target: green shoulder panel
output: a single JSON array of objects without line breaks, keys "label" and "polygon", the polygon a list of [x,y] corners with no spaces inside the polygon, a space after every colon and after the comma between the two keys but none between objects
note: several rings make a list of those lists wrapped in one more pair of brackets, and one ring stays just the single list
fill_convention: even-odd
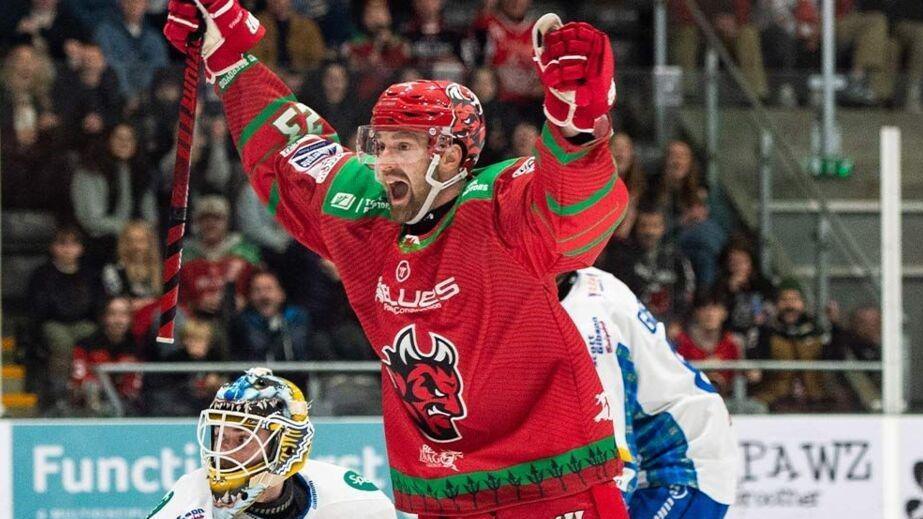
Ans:
[{"label": "green shoulder panel", "polygon": [[[467,183],[461,194],[461,202],[480,199],[491,199],[493,196],[495,183],[499,176],[522,159],[521,157],[503,161],[474,170],[472,178]],[[522,166],[525,167],[531,163],[531,159],[526,159]]]},{"label": "green shoulder panel", "polygon": [[330,216],[352,220],[376,217],[389,218],[390,212],[390,207],[384,187],[375,179],[374,174],[368,167],[360,163],[356,156],[350,156],[333,178],[323,202],[322,211]]}]

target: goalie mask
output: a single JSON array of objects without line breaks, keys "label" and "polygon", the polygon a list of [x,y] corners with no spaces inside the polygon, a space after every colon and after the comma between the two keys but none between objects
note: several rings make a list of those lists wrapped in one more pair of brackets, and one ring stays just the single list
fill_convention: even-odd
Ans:
[{"label": "goalie mask", "polygon": [[308,404],[299,388],[288,380],[275,376],[267,368],[252,368],[235,381],[221,387],[209,408],[201,412],[197,428],[197,436],[203,465],[206,469],[213,500],[214,518],[233,518],[253,504],[262,492],[296,474],[306,462],[312,445],[314,430],[308,416]]}]

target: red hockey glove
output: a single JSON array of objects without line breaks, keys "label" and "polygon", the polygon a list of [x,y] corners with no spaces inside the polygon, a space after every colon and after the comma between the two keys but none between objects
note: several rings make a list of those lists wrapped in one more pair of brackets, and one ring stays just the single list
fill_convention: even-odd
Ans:
[{"label": "red hockey glove", "polygon": [[563,25],[557,15],[549,13],[540,18],[533,27],[534,60],[538,68],[540,79],[545,88],[544,112],[548,120],[557,126],[579,132],[586,132],[594,134],[608,132],[609,126],[608,113],[615,101],[614,62],[610,41],[606,34],[583,22],[573,22]]},{"label": "red hockey glove", "polygon": [[185,46],[189,33],[197,28],[199,23],[195,13],[196,5],[201,12],[206,24],[202,53],[205,61],[209,81],[235,67],[243,61],[243,53],[256,45],[266,32],[254,15],[240,6],[237,0],[196,0],[194,5],[188,0],[170,0],[168,6],[168,21],[164,29],[164,33],[173,46],[185,52]]}]

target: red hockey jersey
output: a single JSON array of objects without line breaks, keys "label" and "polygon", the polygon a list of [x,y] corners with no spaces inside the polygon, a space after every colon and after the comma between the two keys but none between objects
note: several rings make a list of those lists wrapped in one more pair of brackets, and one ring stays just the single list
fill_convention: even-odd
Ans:
[{"label": "red hockey jersey", "polygon": [[339,144],[336,134],[315,112],[297,102],[280,80],[250,56],[247,65],[229,73],[217,81],[227,118],[250,180],[259,197],[297,239],[337,265],[348,296],[382,365],[384,426],[397,508],[412,513],[463,515],[577,493],[612,478],[620,469],[613,438],[613,427],[603,408],[602,389],[579,333],[558,303],[553,274],[591,264],[618,224],[628,202],[604,140],[577,147],[564,140],[556,127],[546,127],[535,145],[536,157],[514,159],[478,170],[440,223],[424,236],[405,235],[403,226],[389,219],[387,195],[370,170]]}]

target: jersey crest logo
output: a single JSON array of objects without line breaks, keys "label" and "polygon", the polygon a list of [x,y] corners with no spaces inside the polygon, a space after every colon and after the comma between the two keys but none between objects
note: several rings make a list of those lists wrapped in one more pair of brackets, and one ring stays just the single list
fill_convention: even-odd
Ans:
[{"label": "jersey crest logo", "polygon": [[403,260],[398,263],[395,274],[396,279],[398,282],[402,282],[409,278],[410,272],[410,266],[408,260]]},{"label": "jersey crest logo", "polygon": [[448,468],[456,472],[460,471],[455,464],[457,460],[464,457],[463,452],[449,450],[443,451],[437,451],[424,443],[421,447],[419,460],[428,467],[433,468]]},{"label": "jersey crest logo", "polygon": [[389,367],[388,371],[393,384],[403,402],[405,408],[423,435],[433,442],[451,442],[461,439],[462,435],[458,432],[455,422],[467,416],[465,403],[462,396],[463,382],[457,367],[458,355],[456,347],[447,339],[434,333],[429,334],[432,344],[428,353],[424,353],[418,344],[414,326],[410,324],[397,333],[393,344],[384,348],[382,352],[385,357],[383,363]]}]

